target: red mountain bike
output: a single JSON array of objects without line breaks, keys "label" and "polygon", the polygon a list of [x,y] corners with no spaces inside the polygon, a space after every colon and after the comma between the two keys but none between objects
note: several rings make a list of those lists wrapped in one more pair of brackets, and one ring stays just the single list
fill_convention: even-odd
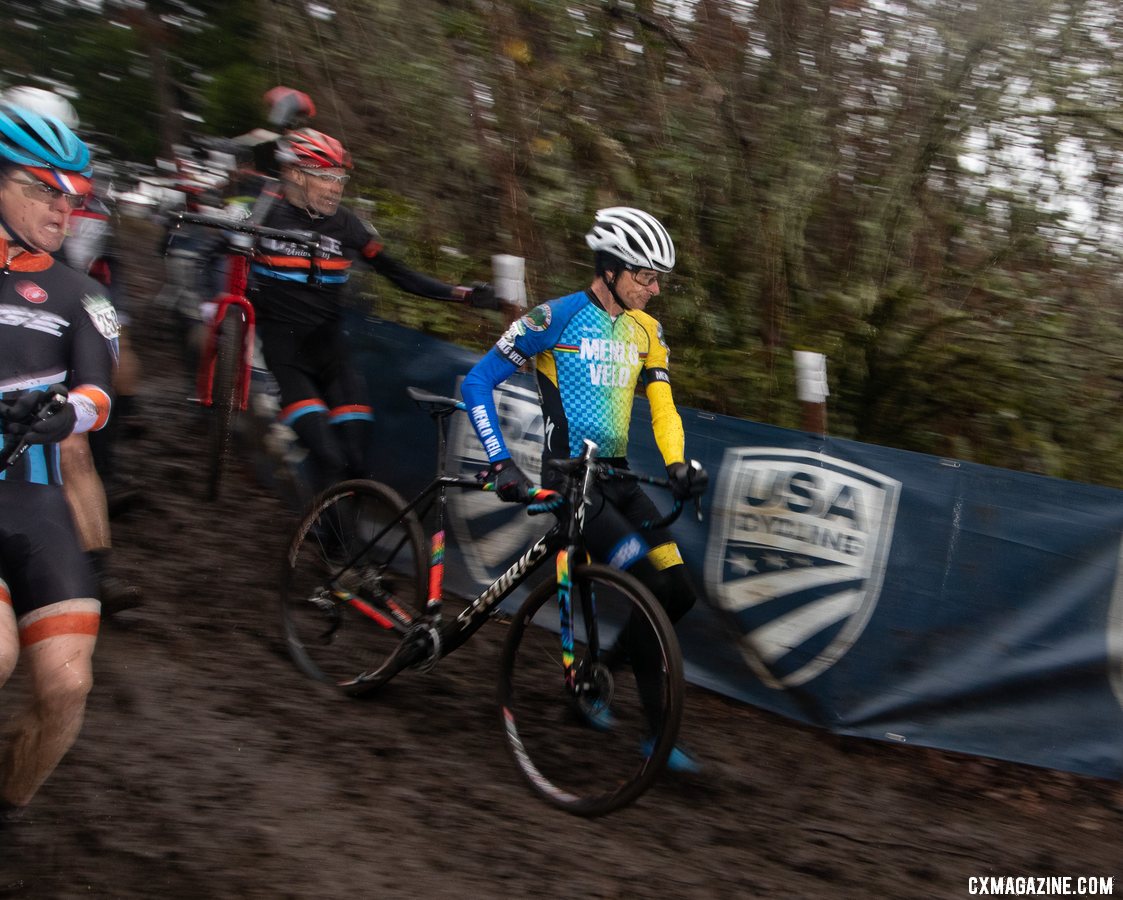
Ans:
[{"label": "red mountain bike", "polygon": [[[219,496],[225,467],[231,454],[237,414],[246,410],[249,400],[254,343],[255,311],[246,294],[249,281],[249,268],[255,251],[252,245],[244,247],[227,240],[226,252],[228,259],[225,290],[212,301],[216,307],[208,325],[196,373],[196,401],[211,411],[207,426],[208,466],[206,486],[207,499],[214,502]],[[172,215],[170,223],[173,227],[189,224],[218,229],[225,233],[270,238],[293,243],[307,250],[312,262],[311,280],[318,279],[320,272],[322,235],[307,231],[287,231],[217,216],[179,212]]]}]

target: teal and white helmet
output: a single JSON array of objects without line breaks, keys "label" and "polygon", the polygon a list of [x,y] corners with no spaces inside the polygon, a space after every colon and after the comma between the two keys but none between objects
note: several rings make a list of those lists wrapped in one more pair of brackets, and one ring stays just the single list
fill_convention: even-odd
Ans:
[{"label": "teal and white helmet", "polygon": [[50,114],[44,115],[21,106],[0,102],[0,164],[9,163],[26,169],[47,184],[69,194],[83,194],[89,191],[92,168],[88,148],[63,121]]},{"label": "teal and white helmet", "polygon": [[79,118],[73,105],[63,95],[41,88],[23,85],[10,87],[0,92],[0,102],[20,107],[42,116],[49,116],[57,119],[74,132],[79,128]]}]

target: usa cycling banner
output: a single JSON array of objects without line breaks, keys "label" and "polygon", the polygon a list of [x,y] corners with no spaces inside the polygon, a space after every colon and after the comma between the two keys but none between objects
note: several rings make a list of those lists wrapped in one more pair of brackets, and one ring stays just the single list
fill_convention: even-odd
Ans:
[{"label": "usa cycling banner", "polygon": [[[839,733],[935,747],[1112,778],[1123,778],[1123,492],[821,436],[681,408],[689,456],[699,459],[712,476],[701,523],[687,513],[673,527],[685,559],[707,600],[677,625],[691,681],[748,703]],[[430,479],[435,463],[434,427],[403,393],[408,384],[451,396],[478,355],[388,323],[366,320],[353,328],[379,419],[375,465],[405,494]],[[450,498],[449,554],[460,560],[445,567],[466,579],[452,588],[475,592],[489,582],[548,524],[480,492]],[[543,425],[533,381],[520,375],[505,384],[497,396],[504,433],[517,462],[534,478]],[[636,470],[662,474],[645,401],[636,399],[629,456]],[[456,416],[450,426],[449,459],[465,473],[486,468],[484,453],[466,417]]]}]

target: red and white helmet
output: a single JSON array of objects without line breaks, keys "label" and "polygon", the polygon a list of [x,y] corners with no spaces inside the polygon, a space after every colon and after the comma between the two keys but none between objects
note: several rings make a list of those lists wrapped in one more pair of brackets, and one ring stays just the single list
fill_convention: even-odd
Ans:
[{"label": "red and white helmet", "polygon": [[337,139],[311,128],[301,128],[285,134],[278,144],[277,151],[278,162],[303,168],[352,168],[351,155]]}]

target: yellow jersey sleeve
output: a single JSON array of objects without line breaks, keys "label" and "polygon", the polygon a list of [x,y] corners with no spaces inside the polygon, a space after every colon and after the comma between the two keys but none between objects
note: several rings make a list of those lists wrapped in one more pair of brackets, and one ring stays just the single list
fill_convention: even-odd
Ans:
[{"label": "yellow jersey sleeve", "polygon": [[652,424],[655,440],[666,465],[685,461],[685,440],[681,418],[674,403],[669,374],[669,350],[663,337],[661,326],[654,318],[644,313],[633,313],[648,333],[648,350],[644,365],[645,390],[650,405]]}]

